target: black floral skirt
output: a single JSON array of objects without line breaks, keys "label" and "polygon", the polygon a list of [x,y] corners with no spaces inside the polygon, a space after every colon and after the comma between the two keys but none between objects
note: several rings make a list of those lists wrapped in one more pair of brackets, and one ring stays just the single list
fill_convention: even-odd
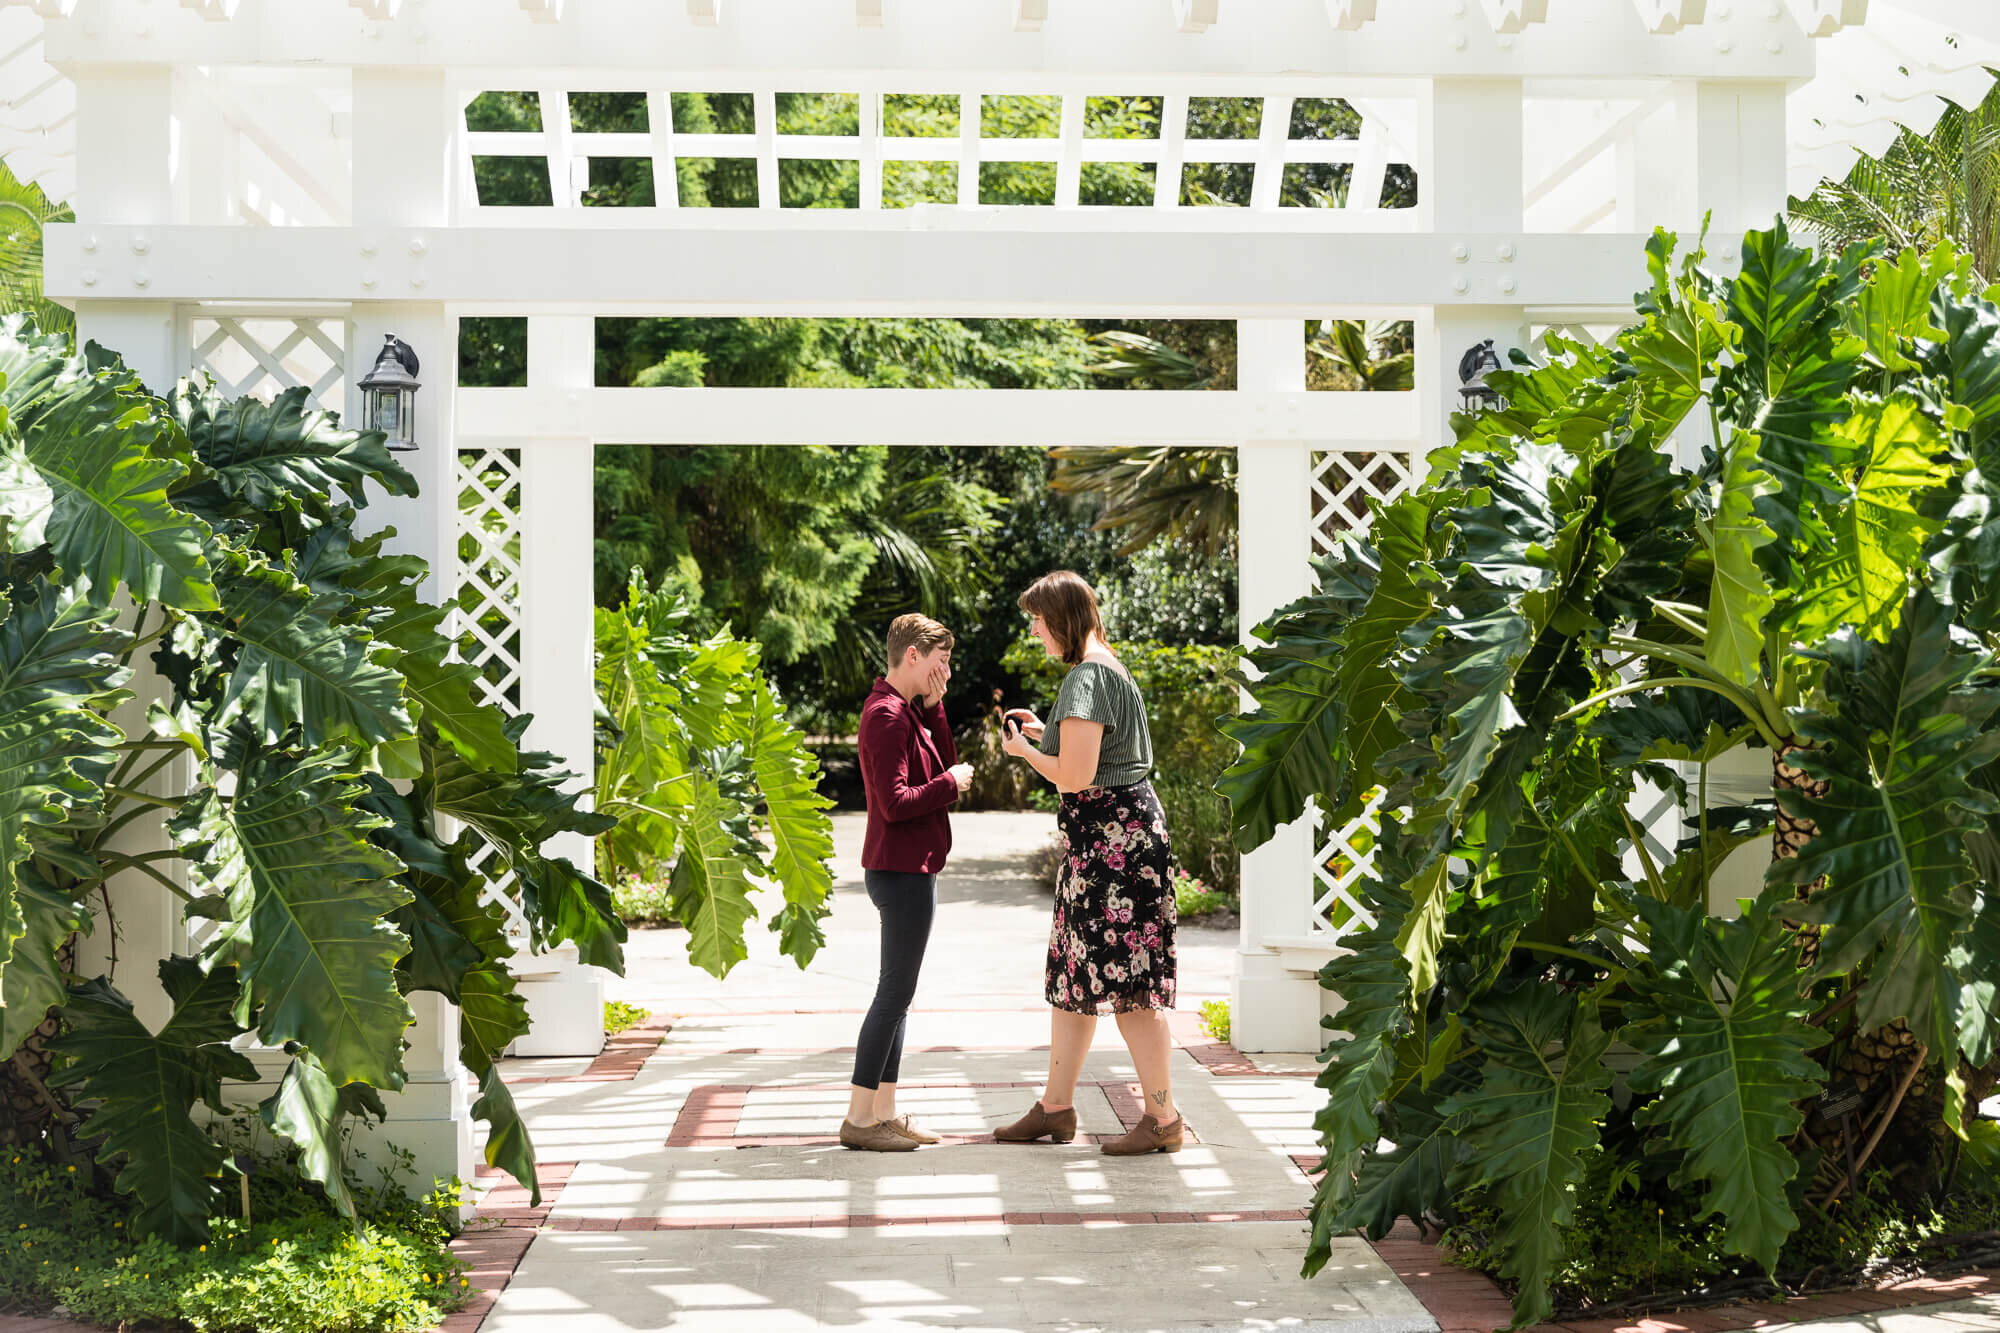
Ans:
[{"label": "black floral skirt", "polygon": [[1061,796],[1057,822],[1065,845],[1058,873],[1046,982],[1047,1001],[1056,1008],[1095,1016],[1106,1005],[1114,1012],[1172,1008],[1175,997],[1177,966],[1175,936],[1177,917],[1168,831],[1163,807],[1149,781],[1122,787],[1095,787]]}]

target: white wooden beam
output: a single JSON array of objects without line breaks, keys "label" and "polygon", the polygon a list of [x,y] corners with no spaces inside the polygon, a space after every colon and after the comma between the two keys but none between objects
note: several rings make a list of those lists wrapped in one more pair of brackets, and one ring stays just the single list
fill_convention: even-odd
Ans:
[{"label": "white wooden beam", "polygon": [[[1044,26],[1032,47],[1009,39],[1013,13],[1001,0],[923,0],[896,7],[893,43],[856,23],[854,6],[822,0],[757,0],[754,26],[739,20],[729,37],[690,25],[685,5],[666,0],[597,0],[566,4],[560,25],[494,22],[517,5],[427,2],[421,22],[357,25],[350,0],[272,0],[242,7],[231,24],[159,23],[142,38],[140,0],[92,0],[92,22],[51,25],[47,53],[54,65],[137,64],[447,67],[469,81],[488,71],[578,70],[604,88],[650,87],[669,69],[691,71],[717,91],[741,91],[758,79],[782,80],[787,89],[835,86],[858,68],[902,85],[949,70],[953,80],[982,85],[1004,73],[1007,92],[1041,91],[1034,81],[1088,75],[1099,91],[1153,94],[1184,78],[1190,92],[1242,96],[1241,80],[1282,77],[1303,82],[1427,78],[1439,72],[1439,3],[1373,4],[1376,17],[1355,30],[1336,29],[1325,4],[1265,3],[1212,34],[1227,41],[1187,41],[1165,0],[1080,0]],[[1601,0],[1551,7],[1551,19],[1510,50],[1484,38],[1449,56],[1452,76],[1573,77],[1582,69],[1601,79],[1718,77],[1788,80],[1811,77],[1814,57],[1805,44],[1743,41],[1720,63],[1712,43],[1659,42],[1631,5]],[[1701,0],[1641,0],[1689,22]],[[1219,13],[1219,0],[1185,0],[1192,20]],[[1360,20],[1367,6],[1335,4],[1334,20]]]},{"label": "white wooden beam", "polygon": [[195,12],[206,21],[215,22],[226,22],[235,16],[240,0],[180,0],[181,7]]},{"label": "white wooden beam", "polygon": [[1012,0],[1013,27],[1016,32],[1040,32],[1047,19],[1050,0]]},{"label": "white wooden beam", "polygon": [[1325,0],[1328,21],[1337,31],[1357,31],[1375,19],[1377,0]]},{"label": "white wooden beam", "polygon": [[1540,24],[1546,21],[1548,0],[1480,0],[1488,21],[1494,32],[1501,34],[1519,33],[1531,24]]},{"label": "white wooden beam", "polygon": [[[602,444],[738,444],[1046,445],[1051,440],[1089,444],[1214,443],[1248,439],[1337,442],[1344,447],[1378,446],[1409,451],[1418,437],[1419,394],[1405,393],[1307,393],[1301,389],[1115,394],[1086,390],[713,389],[533,387],[524,388],[456,390],[455,418],[459,439],[486,442],[515,438],[573,437]],[[1276,321],[1303,334],[1303,320]],[[1299,337],[1300,378],[1305,353]]]},{"label": "white wooden beam", "polygon": [[387,20],[396,18],[403,0],[348,0],[351,6],[362,13],[364,17],[376,20]]},{"label": "white wooden beam", "polygon": [[544,24],[560,22],[564,12],[565,0],[519,0],[520,8],[527,13],[533,22]]},{"label": "white wooden beam", "polygon": [[689,20],[694,26],[714,28],[720,25],[722,0],[686,0],[687,14]]},{"label": "white wooden beam", "polygon": [[1789,0],[1791,11],[1806,34],[1812,37],[1829,36],[1845,27],[1861,25],[1866,22],[1868,13],[1868,0]]},{"label": "white wooden beam", "polygon": [[1685,26],[1701,24],[1706,18],[1707,0],[1633,0],[1634,5],[1647,31],[1654,34],[1666,34],[1677,33]]},{"label": "white wooden beam", "polygon": [[884,26],[883,0],[855,0],[855,22],[858,27],[867,28],[880,28]]},{"label": "white wooden beam", "polygon": [[1178,31],[1187,34],[1202,34],[1217,21],[1220,0],[1172,0],[1174,16]]},{"label": "white wooden beam", "polygon": [[[45,235],[45,287],[63,301],[144,289],[151,298],[187,301],[370,301],[395,290],[410,298],[485,303],[489,313],[520,313],[520,305],[603,314],[960,314],[978,316],[1065,316],[1230,317],[1249,313],[1319,318],[1334,310],[1404,311],[1413,306],[1493,303],[1502,299],[1540,305],[1624,306],[1645,281],[1643,236],[1620,234],[1313,232],[1255,225],[1274,217],[1236,209],[1036,210],[1030,225],[1000,226],[982,216],[954,228],[948,216],[908,209],[873,215],[867,228],[829,212],[842,225],[800,228],[797,211],[657,210],[645,228],[592,229],[584,244],[577,228],[432,228],[392,219],[353,228],[257,228],[119,225],[118,213],[86,213],[97,225],[51,224]],[[1137,216],[1175,221],[1174,230],[1135,231]],[[1013,223],[1024,210],[1005,210],[1000,220]]]}]

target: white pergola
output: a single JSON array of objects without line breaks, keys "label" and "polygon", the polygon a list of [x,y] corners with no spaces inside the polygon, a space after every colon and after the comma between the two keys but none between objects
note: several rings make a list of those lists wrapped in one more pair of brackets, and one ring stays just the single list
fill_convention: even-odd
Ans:
[{"label": "white pergola", "polygon": [[[1735,260],[1734,237],[1904,124],[1928,129],[1947,94],[1975,100],[2000,52],[2000,19],[1984,0],[1775,0],[33,0],[0,6],[0,143],[18,173],[73,201],[78,221],[47,232],[46,290],[157,387],[204,369],[240,393],[305,383],[323,404],[356,415],[359,378],[390,331],[422,356],[420,499],[376,506],[404,549],[423,556],[501,628],[478,639],[503,704],[535,714],[530,740],[587,772],[591,757],[591,450],[668,443],[1207,444],[1239,449],[1243,625],[1309,590],[1309,558],[1360,506],[1410,484],[1447,431],[1460,353],[1481,339],[1531,348],[1545,330],[1617,327],[1645,279],[1642,241],[1656,223],[1691,234],[1709,212],[1719,263]],[[595,315],[1159,316],[1239,322],[1239,387],[1206,393],[594,388]],[[1312,975],[1360,912],[1347,893],[1366,856],[1333,856],[1355,833],[1303,821],[1247,857],[1232,1027],[1246,1050],[1315,1049],[1323,1000]],[[451,1009],[421,1010],[392,1132],[431,1169],[469,1174],[470,1125]],[[1300,322],[1335,316],[1408,318],[1416,328],[1417,388],[1405,394],[1308,393]],[[685,156],[754,159],[760,208],[583,207],[593,157],[648,157],[662,186]],[[532,1052],[587,1053],[601,1043],[598,978],[560,956],[534,963]],[[456,388],[456,321],[472,314],[528,318],[527,387]],[[781,163],[805,157],[858,163],[858,208],[781,209]],[[473,187],[473,157],[539,157],[549,172],[548,207],[482,207]],[[858,134],[778,135],[775,98],[789,92],[857,94]],[[669,108],[675,91],[749,93],[755,128],[743,135],[678,133]],[[1110,160],[1154,163],[1154,207],[1080,207],[1084,166]],[[1084,99],[1108,94],[1162,98],[1157,140],[1088,138]],[[957,137],[904,139],[883,133],[884,94],[955,94]],[[118,916],[132,954],[187,945],[171,902],[130,884]],[[981,162],[1053,163],[1052,206],[981,206]],[[1057,137],[1024,141],[984,131],[982,96],[1059,96]],[[567,93],[644,92],[647,132],[591,135],[572,128]],[[543,128],[531,134],[468,133],[463,110],[484,90],[537,91]],[[956,203],[883,208],[884,163],[953,163]],[[1191,97],[1260,98],[1262,131],[1252,140],[1187,139]],[[1241,162],[1254,173],[1247,207],[1183,207],[1184,167]],[[1342,98],[1361,118],[1353,139],[1291,139],[1297,98]],[[1345,207],[1283,207],[1288,167],[1345,165]],[[1416,207],[1381,208],[1384,173],[1398,163],[1417,172]]]}]

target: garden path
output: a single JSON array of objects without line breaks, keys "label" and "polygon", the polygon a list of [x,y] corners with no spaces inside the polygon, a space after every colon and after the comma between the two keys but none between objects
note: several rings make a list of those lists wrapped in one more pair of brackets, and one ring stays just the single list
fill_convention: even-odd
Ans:
[{"label": "garden path", "polygon": [[1044,1068],[1047,1019],[1039,1000],[1050,898],[1024,874],[1025,854],[1054,831],[1050,815],[961,816],[904,1058],[903,1106],[947,1141],[908,1155],[844,1152],[831,1138],[845,1107],[849,1049],[874,983],[877,926],[858,873],[859,817],[836,817],[837,892],[826,951],[803,974],[753,929],[752,957],[720,984],[687,965],[679,932],[636,932],[612,996],[675,1018],[662,1043],[649,1034],[596,1061],[510,1061],[507,1070],[544,1162],[553,1199],[537,1210],[509,1187],[492,1191],[480,1211],[512,1221],[527,1253],[481,1326],[488,1333],[610,1333],[623,1330],[1340,1328],[1358,1333],[1427,1333],[1438,1325],[1364,1242],[1340,1240],[1328,1269],[1309,1284],[1298,1277],[1310,1187],[1294,1156],[1311,1151],[1311,1057],[1249,1061],[1199,1035],[1192,1009],[1226,993],[1235,931],[1183,930],[1176,1091],[1201,1141],[1174,1155],[1107,1161],[1089,1138],[1117,1134],[1139,1114],[1132,1070],[1112,1023],[1103,1022],[1079,1098],[1084,1133],[1069,1147],[996,1145],[989,1132],[1032,1103]]}]

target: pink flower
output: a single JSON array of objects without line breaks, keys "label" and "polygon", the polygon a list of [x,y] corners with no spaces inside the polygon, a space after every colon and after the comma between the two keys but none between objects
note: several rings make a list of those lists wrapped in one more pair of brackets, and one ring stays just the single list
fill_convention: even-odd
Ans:
[{"label": "pink flower", "polygon": [[1125,858],[1122,852],[1112,851],[1107,854],[1105,858],[1108,865],[1114,870],[1122,870],[1125,865]]}]

